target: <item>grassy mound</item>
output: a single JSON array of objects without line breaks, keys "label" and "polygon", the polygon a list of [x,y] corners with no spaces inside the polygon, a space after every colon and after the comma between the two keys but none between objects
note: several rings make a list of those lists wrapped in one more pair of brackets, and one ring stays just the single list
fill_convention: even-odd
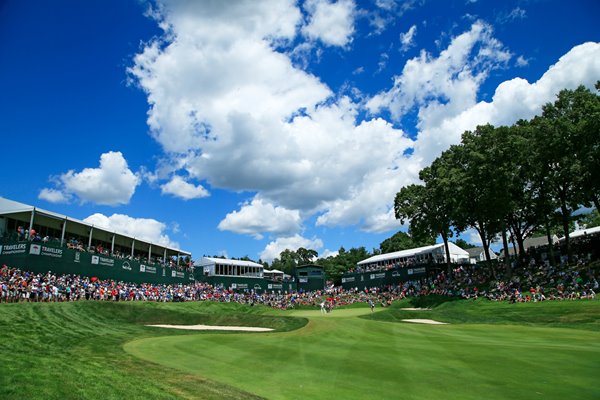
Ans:
[{"label": "grassy mound", "polygon": [[265,307],[249,307],[236,304],[195,303],[124,303],[77,302],[77,303],[0,304],[0,399],[108,399],[189,398],[242,399],[253,398],[252,394],[200,377],[186,374],[143,361],[124,352],[122,347],[125,342],[137,339],[169,335],[175,336],[191,332],[169,331],[144,326],[144,324],[194,324],[260,326],[286,331],[305,326],[307,320],[277,315]]},{"label": "grassy mound", "polygon": [[[418,318],[427,318],[455,324],[512,324],[534,326],[547,326],[600,331],[600,301],[595,300],[561,301],[510,304],[505,302],[493,302],[485,299],[471,300],[455,300],[440,296],[430,296],[422,298],[410,299],[395,303],[384,312],[366,316],[374,320],[392,322],[399,322],[403,319]],[[401,310],[407,307],[415,307],[430,308],[430,312]]]}]

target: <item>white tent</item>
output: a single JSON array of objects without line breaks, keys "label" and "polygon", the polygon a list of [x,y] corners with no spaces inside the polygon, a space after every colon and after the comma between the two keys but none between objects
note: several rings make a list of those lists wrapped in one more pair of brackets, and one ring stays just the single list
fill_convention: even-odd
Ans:
[{"label": "white tent", "polygon": [[[359,262],[358,266],[363,268],[387,266],[392,264],[410,262],[446,262],[446,256],[444,243],[434,245],[426,246],[389,253],[374,256]],[[450,254],[450,261],[456,263],[469,261],[469,253],[453,243],[448,243]]]},{"label": "white tent", "polygon": [[[569,237],[573,239],[578,238],[584,237],[588,235],[593,235],[600,234],[600,226],[596,227],[577,230],[570,233]],[[560,241],[564,241],[565,239],[564,237],[559,239]]]}]

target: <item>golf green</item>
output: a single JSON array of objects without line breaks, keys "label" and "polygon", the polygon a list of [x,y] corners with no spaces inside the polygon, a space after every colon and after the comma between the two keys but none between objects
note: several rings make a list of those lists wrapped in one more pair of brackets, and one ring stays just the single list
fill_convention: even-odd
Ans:
[{"label": "golf green", "polygon": [[[382,321],[375,318],[360,318],[362,314],[371,314],[367,308],[338,309],[327,315],[305,310],[288,312],[284,315],[307,317],[310,321],[305,327],[291,332],[261,333],[197,333],[173,335],[166,329],[163,336],[130,341],[124,345],[126,351],[140,358],[193,375],[220,382],[269,399],[514,399],[546,399],[599,398],[600,350],[600,334],[597,330],[518,324],[473,324],[425,325]],[[430,318],[431,313],[410,311],[407,318]]]}]

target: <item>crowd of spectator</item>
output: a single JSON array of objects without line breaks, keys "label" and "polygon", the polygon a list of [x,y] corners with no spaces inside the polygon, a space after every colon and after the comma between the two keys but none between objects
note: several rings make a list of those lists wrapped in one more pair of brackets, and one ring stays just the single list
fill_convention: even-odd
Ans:
[{"label": "crowd of spectator", "polygon": [[275,308],[286,309],[301,306],[317,306],[325,300],[330,308],[360,302],[364,303],[370,300],[381,306],[388,306],[395,300],[410,297],[436,295],[474,299],[481,297],[494,301],[529,302],[560,300],[593,299],[599,289],[598,272],[582,262],[575,266],[551,266],[545,263],[540,264],[533,259],[528,264],[513,269],[510,277],[491,268],[484,268],[473,265],[456,266],[450,272],[442,270],[427,277],[381,287],[347,289],[331,286],[323,290],[304,292],[276,292],[259,294],[253,291],[239,292],[201,282],[186,284],[137,284],[71,275],[60,275],[49,272],[43,274],[24,271],[4,265],[0,269],[0,302],[55,302],[89,300],[104,301],[204,301],[237,302],[251,305],[260,304]]}]

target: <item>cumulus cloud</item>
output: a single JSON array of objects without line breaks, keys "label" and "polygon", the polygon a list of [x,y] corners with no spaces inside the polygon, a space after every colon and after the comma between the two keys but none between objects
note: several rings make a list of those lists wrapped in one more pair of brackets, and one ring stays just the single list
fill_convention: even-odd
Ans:
[{"label": "cumulus cloud", "polygon": [[524,57],[520,55],[521,56],[518,56],[515,62],[515,65],[519,67],[524,67],[529,65],[529,60]]},{"label": "cumulus cloud", "polygon": [[230,212],[219,224],[217,228],[243,234],[251,235],[258,239],[262,239],[262,233],[268,232],[277,235],[288,236],[296,233],[300,231],[302,224],[299,210],[290,210],[280,206],[276,206],[260,198],[255,198],[250,202],[244,203],[239,211]]},{"label": "cumulus cloud", "polygon": [[63,191],[55,189],[47,188],[43,188],[40,192],[38,196],[39,199],[47,201],[51,203],[68,203],[72,197],[68,193],[64,193]]},{"label": "cumulus cloud", "polygon": [[135,218],[122,214],[112,214],[110,217],[100,213],[96,213],[84,219],[85,223],[86,222],[105,229],[137,238],[156,244],[173,248],[179,248],[179,244],[171,240],[165,232],[168,225],[153,219],[145,218]]},{"label": "cumulus cloud", "polygon": [[416,33],[417,29],[416,25],[412,25],[407,32],[403,33],[400,34],[401,51],[406,52],[409,48],[414,46],[415,45],[414,40]]},{"label": "cumulus cloud", "polygon": [[321,1],[313,0],[309,0],[303,5],[309,16],[309,23],[302,28],[302,32],[309,38],[313,40],[319,40],[326,45],[333,46],[345,46],[351,42],[354,31],[354,23],[355,5],[353,0],[340,0],[333,2],[327,0]]},{"label": "cumulus cloud", "polygon": [[440,118],[451,113],[457,113],[475,103],[478,88],[491,70],[503,65],[510,59],[511,55],[498,40],[492,36],[492,27],[478,20],[472,25],[470,30],[454,38],[446,49],[436,58],[423,50],[419,56],[408,61],[403,68],[402,74],[394,77],[394,84],[391,89],[378,94],[368,101],[367,106],[371,112],[376,113],[385,108],[389,109],[394,119],[399,120],[415,106],[419,107],[420,122],[428,124],[437,124]]},{"label": "cumulus cloud", "polygon": [[481,101],[464,108],[457,113],[449,113],[445,115],[434,124],[422,123],[423,129],[419,133],[415,146],[413,157],[420,160],[426,165],[434,159],[443,150],[460,141],[461,134],[466,130],[472,130],[478,125],[489,123],[496,125],[510,125],[521,119],[529,119],[540,113],[543,105],[554,100],[559,91],[563,89],[573,89],[580,85],[584,85],[591,88],[600,77],[600,43],[593,43],[589,42],[575,47],[559,59],[538,81],[531,83],[521,78],[515,78],[501,83],[496,89],[490,102]]},{"label": "cumulus cloud", "polygon": [[260,254],[260,259],[264,261],[271,262],[274,258],[278,258],[281,252],[287,249],[294,251],[301,247],[317,251],[323,247],[323,243],[322,240],[317,238],[309,239],[296,234],[296,235],[288,237],[282,237],[270,242]]},{"label": "cumulus cloud", "polygon": [[339,250],[333,251],[326,249],[319,257],[319,258],[324,259],[331,257],[335,257],[339,255]]},{"label": "cumulus cloud", "polygon": [[197,186],[185,181],[181,176],[175,175],[168,183],[161,185],[161,190],[163,194],[170,194],[177,197],[187,200],[198,198],[201,198],[209,196],[208,192],[202,185],[197,185]]},{"label": "cumulus cloud", "polygon": [[121,152],[110,151],[101,155],[99,168],[86,168],[79,172],[71,170],[57,177],[57,188],[44,188],[40,193],[39,197],[52,202],[66,201],[75,194],[82,202],[91,202],[104,205],[113,205],[128,204],[137,187],[141,182],[140,177],[129,169],[126,161]]},{"label": "cumulus cloud", "polygon": [[[391,207],[395,194],[401,186],[418,181],[418,171],[450,145],[459,142],[461,133],[481,123],[507,124],[532,115],[559,90],[598,79],[598,55],[592,44],[574,49],[536,83],[530,84],[519,78],[499,85],[491,102],[477,102],[480,86],[494,69],[506,67],[513,55],[493,35],[493,29],[487,24],[478,20],[465,32],[457,36],[437,55],[423,51],[405,64],[390,88],[372,97],[366,104],[371,114],[364,119],[363,105],[346,96],[334,94],[319,78],[293,64],[290,54],[275,49],[303,46],[302,14],[295,1],[222,3],[165,1],[156,15],[166,34],[149,44],[135,57],[129,76],[146,92],[149,105],[148,122],[152,135],[164,149],[169,176],[182,173],[196,181],[227,190],[259,194],[222,219],[220,228],[259,237],[265,233],[296,237],[304,217],[317,215],[317,225],[329,226],[358,224],[364,230],[379,232],[398,228]],[[404,116],[417,110],[417,140],[410,139],[399,127]],[[388,109],[393,122],[378,116]]]},{"label": "cumulus cloud", "polygon": [[402,1],[392,0],[376,0],[375,3],[376,8],[372,10],[366,10],[362,9],[357,12],[359,16],[367,18],[371,29],[367,36],[378,35],[380,34],[390,27],[394,26],[396,22],[400,20],[403,14],[419,5],[424,3],[420,0],[406,0]]}]

